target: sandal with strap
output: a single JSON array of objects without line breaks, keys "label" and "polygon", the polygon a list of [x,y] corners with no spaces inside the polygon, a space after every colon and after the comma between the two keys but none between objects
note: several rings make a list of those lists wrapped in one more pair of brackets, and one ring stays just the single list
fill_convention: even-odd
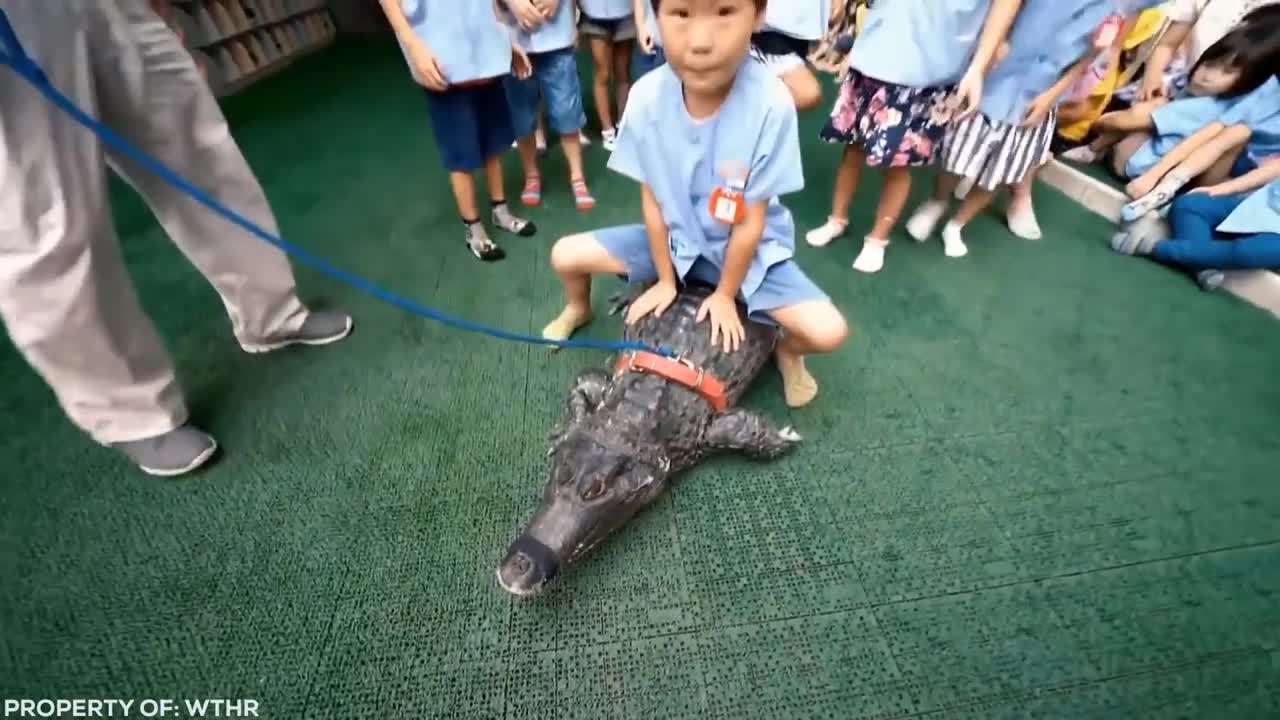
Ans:
[{"label": "sandal with strap", "polygon": [[594,208],[595,204],[595,200],[583,179],[573,179],[571,183],[577,209],[584,211]]},{"label": "sandal with strap", "polygon": [[541,191],[540,178],[537,176],[527,176],[521,196],[521,201],[524,206],[531,207],[535,207],[539,205],[541,201]]}]

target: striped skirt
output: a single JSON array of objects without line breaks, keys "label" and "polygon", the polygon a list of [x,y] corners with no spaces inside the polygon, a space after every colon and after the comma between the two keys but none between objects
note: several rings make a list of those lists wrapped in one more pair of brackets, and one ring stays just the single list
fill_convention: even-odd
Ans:
[{"label": "striped skirt", "polygon": [[1039,126],[1031,127],[992,121],[980,113],[975,113],[964,120],[949,126],[941,148],[941,163],[946,172],[972,180],[975,186],[992,192],[1003,185],[1016,185],[1051,158],[1051,146],[1056,128],[1057,112],[1056,107]]}]

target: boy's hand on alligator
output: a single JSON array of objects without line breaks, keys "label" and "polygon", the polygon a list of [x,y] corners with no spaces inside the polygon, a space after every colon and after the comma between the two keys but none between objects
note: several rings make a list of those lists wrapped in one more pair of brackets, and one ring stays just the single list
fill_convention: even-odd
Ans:
[{"label": "boy's hand on alligator", "polygon": [[656,319],[673,303],[677,295],[678,290],[675,284],[660,281],[652,286],[630,304],[625,320],[626,325],[632,325],[652,312]]},{"label": "boy's hand on alligator", "polygon": [[739,318],[735,300],[715,291],[700,306],[696,316],[696,322],[700,323],[709,316],[711,327],[711,344],[721,344],[725,352],[736,351],[741,344],[745,334],[744,326]]}]

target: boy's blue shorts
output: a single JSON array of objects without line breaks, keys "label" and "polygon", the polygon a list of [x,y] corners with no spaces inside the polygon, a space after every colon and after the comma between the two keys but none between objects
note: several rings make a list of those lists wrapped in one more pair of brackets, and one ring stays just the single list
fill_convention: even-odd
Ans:
[{"label": "boy's blue shorts", "polygon": [[483,167],[487,160],[505,151],[515,140],[510,111],[502,82],[496,79],[488,83],[451,88],[443,92],[426,91],[431,119],[440,155],[447,169],[456,172],[470,172]]},{"label": "boy's blue shorts", "polygon": [[503,80],[511,111],[513,127],[517,137],[526,137],[535,131],[537,120],[539,98],[543,100],[548,117],[550,130],[557,135],[575,134],[586,125],[576,54],[573,47],[529,55],[534,73],[523,81],[510,74]]},{"label": "boy's blue shorts", "polygon": [[[739,294],[739,300],[745,304],[750,318],[761,324],[778,325],[767,312],[805,302],[829,301],[829,297],[809,278],[794,260],[789,259],[769,267],[761,284],[748,299]],[[653,282],[657,276],[650,252],[647,231],[643,224],[610,227],[594,231],[592,235],[612,257],[625,265],[628,283]],[[699,280],[714,286],[719,283],[720,270],[707,259],[699,258],[684,278]]]}]

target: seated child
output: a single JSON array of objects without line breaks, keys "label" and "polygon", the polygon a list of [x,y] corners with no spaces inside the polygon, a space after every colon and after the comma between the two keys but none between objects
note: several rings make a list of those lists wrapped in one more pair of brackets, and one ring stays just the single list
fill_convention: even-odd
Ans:
[{"label": "seated child", "polygon": [[[1218,118],[1240,98],[1254,91],[1274,72],[1267,63],[1273,60],[1276,50],[1276,37],[1280,37],[1280,23],[1266,11],[1258,11],[1248,16],[1238,25],[1200,53],[1185,81],[1185,87],[1178,94],[1168,95],[1157,88],[1146,88],[1154,97],[1124,110],[1105,113],[1093,125],[1099,134],[1092,142],[1063,155],[1064,159],[1092,162],[1111,151],[1111,170],[1121,178],[1135,178],[1155,163],[1157,158],[1148,156],[1134,161],[1146,167],[1134,169],[1129,161],[1137,154],[1146,154],[1153,150],[1151,131],[1156,129],[1157,114],[1165,121],[1160,134],[1176,133],[1176,137],[1157,140],[1157,145],[1169,147],[1210,121]],[[1176,109],[1167,109],[1170,96],[1175,103],[1183,103]],[[1151,190],[1137,186],[1139,196]],[[1145,83],[1156,82],[1148,78]]]},{"label": "seated child", "polygon": [[[636,84],[609,167],[639,182],[643,223],[607,228],[559,240],[550,258],[565,287],[566,307],[543,331],[545,338],[564,339],[591,319],[591,276],[600,274],[625,275],[630,282],[657,282],[630,306],[628,324],[651,312],[662,313],[675,298],[679,282],[695,278],[718,287],[699,313],[709,319],[711,337],[732,351],[743,336],[734,301],[745,303],[752,321],[779,325],[785,336],[775,353],[788,405],[796,408],[812,401],[818,386],[804,365],[805,354],[834,352],[848,333],[842,314],[794,261],[794,223],[778,197],[804,187],[796,111],[785,85],[762,64],[749,58],[751,32],[762,18],[766,0],[654,0],[668,61]],[[709,198],[728,189],[741,193],[737,203],[728,203],[729,214],[712,216]]]},{"label": "seated child", "polygon": [[941,149],[942,174],[937,175],[932,199],[923,204],[907,222],[907,232],[918,241],[926,241],[949,206],[949,197],[963,177],[973,183],[956,215],[944,226],[941,235],[946,256],[961,257],[968,253],[962,237],[962,229],[989,204],[995,191],[1002,187],[1017,188],[1009,214],[1010,226],[1033,238],[1040,234],[1030,202],[1030,183],[1035,172],[1051,158],[1050,149],[1056,126],[1056,109],[1061,98],[1083,73],[1097,51],[1112,46],[1125,19],[1111,14],[1110,3],[1071,4],[1055,0],[1026,0],[1009,32],[1007,53],[988,74],[977,114],[948,125]]},{"label": "seated child", "polygon": [[[631,86],[631,56],[637,31],[634,16],[634,0],[578,0],[581,13],[579,28],[588,39],[593,65],[593,99],[602,132],[602,146],[612,152],[616,137],[616,132],[612,102],[616,101],[617,114],[623,114]],[[614,86],[614,97],[610,98],[609,85],[612,76]]]},{"label": "seated child", "polygon": [[962,114],[972,112],[980,101],[984,79],[1017,13],[1021,0],[902,0],[876,2],[870,7],[850,54],[850,65],[821,138],[845,146],[836,176],[828,222],[806,234],[808,244],[824,247],[847,230],[849,207],[865,166],[884,170],[885,175],[873,226],[852,266],[860,272],[871,273],[881,271],[889,238],[911,190],[911,168],[931,165],[956,110],[956,97],[963,103]]},{"label": "seated child", "polygon": [[[535,207],[541,203],[541,178],[538,166],[538,150],[535,137],[541,100],[545,103],[553,131],[559,135],[568,166],[575,206],[580,210],[588,210],[596,205],[585,180],[579,134],[586,121],[582,99],[574,41],[575,31],[572,0],[542,0],[546,7],[535,6],[531,0],[499,0],[500,15],[513,30],[520,46],[528,55],[532,68],[531,76],[523,79],[510,75],[505,78],[506,91],[525,176],[522,204]],[[521,5],[523,11],[536,19],[533,27],[526,29],[508,7]]]},{"label": "seated child", "polygon": [[440,155],[447,170],[458,210],[465,228],[465,244],[476,257],[487,262],[504,258],[505,252],[490,239],[479,217],[472,173],[481,167],[485,169],[491,203],[491,220],[497,228],[521,236],[531,236],[537,231],[533,224],[512,214],[505,201],[501,155],[515,138],[502,78],[515,70],[524,77],[530,72],[527,56],[513,43],[497,18],[494,3],[457,3],[453,0],[379,0],[400,45],[414,80],[425,88],[427,104]]},{"label": "seated child", "polygon": [[1280,268],[1280,154],[1265,159],[1238,177],[1219,184],[1198,188],[1174,201],[1168,215],[1171,237],[1161,240],[1156,221],[1139,223],[1116,235],[1112,241],[1113,249],[1124,254],[1147,256],[1162,263],[1190,271],[1260,269]]},{"label": "seated child", "polygon": [[764,63],[783,80],[791,94],[798,110],[804,111],[817,106],[822,100],[821,86],[809,65],[808,57],[811,44],[819,42],[824,36],[831,18],[832,0],[776,0],[767,4],[764,26],[752,36],[753,56]]}]

